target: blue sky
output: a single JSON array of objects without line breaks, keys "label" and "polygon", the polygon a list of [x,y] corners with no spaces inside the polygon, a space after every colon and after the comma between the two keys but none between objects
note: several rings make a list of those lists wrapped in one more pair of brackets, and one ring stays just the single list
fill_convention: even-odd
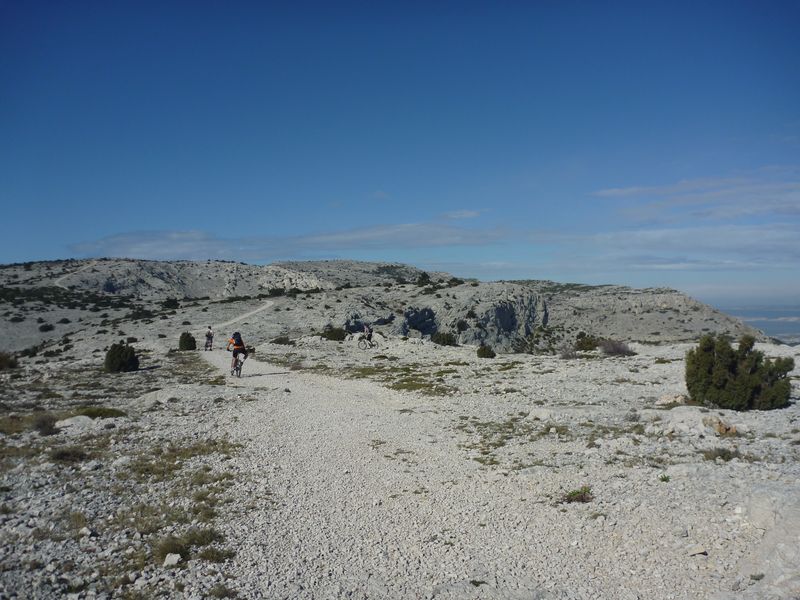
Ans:
[{"label": "blue sky", "polygon": [[219,258],[261,263],[290,259],[344,258],[397,261],[487,280],[523,278],[673,287],[712,303],[799,303],[800,285],[800,3],[796,2],[229,2],[0,2],[0,262],[103,256],[175,259]]}]

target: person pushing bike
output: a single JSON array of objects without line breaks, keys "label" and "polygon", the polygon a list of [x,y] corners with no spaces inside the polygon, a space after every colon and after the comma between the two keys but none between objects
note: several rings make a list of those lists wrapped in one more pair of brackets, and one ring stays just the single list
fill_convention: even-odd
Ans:
[{"label": "person pushing bike", "polygon": [[227,344],[226,351],[231,351],[231,347],[233,352],[231,367],[231,375],[234,375],[234,372],[238,355],[243,354],[243,360],[247,358],[248,354],[241,336],[240,332],[236,331],[232,335]]}]

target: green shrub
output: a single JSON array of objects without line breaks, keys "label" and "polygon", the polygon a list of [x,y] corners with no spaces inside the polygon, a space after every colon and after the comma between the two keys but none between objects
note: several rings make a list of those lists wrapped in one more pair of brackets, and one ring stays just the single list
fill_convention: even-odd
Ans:
[{"label": "green shrub", "polygon": [[122,343],[118,344],[113,344],[106,353],[104,367],[107,372],[128,372],[138,370],[139,366],[139,360],[135,353],[135,349],[131,346]]},{"label": "green shrub", "polygon": [[0,371],[18,368],[18,363],[16,358],[14,355],[4,352],[0,352]]},{"label": "green shrub", "polygon": [[480,358],[495,358],[496,354],[493,350],[491,346],[487,345],[481,345],[477,350],[477,356]]},{"label": "green shrub", "polygon": [[562,503],[586,503],[592,501],[594,497],[591,492],[590,486],[585,485],[580,488],[569,492],[564,495],[561,500]]},{"label": "green shrub", "polygon": [[431,335],[431,341],[436,344],[444,346],[457,346],[456,338],[453,334],[444,332],[437,332]]},{"label": "green shrub", "polygon": [[463,332],[469,329],[469,325],[467,321],[462,319],[459,319],[456,324],[456,328],[458,332]]},{"label": "green shrub", "polygon": [[179,308],[179,303],[177,299],[173,298],[168,298],[162,302],[162,308],[167,309],[173,310]]},{"label": "green shrub", "polygon": [[322,337],[328,340],[333,341],[342,341],[346,338],[347,332],[342,328],[330,327],[326,327],[321,334]]},{"label": "green shrub", "polygon": [[196,350],[197,346],[195,338],[191,334],[187,332],[183,332],[179,339],[179,350],[184,351]]},{"label": "green shrub", "polygon": [[575,346],[575,350],[580,351],[590,351],[595,350],[598,346],[601,340],[594,336],[585,334],[584,332],[580,332],[577,336]]},{"label": "green shrub", "polygon": [[43,324],[38,327],[40,332],[46,332],[54,330],[54,325],[50,324]]},{"label": "green shrub", "polygon": [[738,349],[734,350],[726,338],[707,335],[701,338],[697,347],[687,352],[685,371],[686,385],[692,400],[707,406],[736,410],[766,410],[784,407],[788,404],[791,388],[787,374],[794,369],[794,360],[788,357],[771,360],[764,357],[763,353],[754,349],[755,339],[747,334],[740,339]]}]

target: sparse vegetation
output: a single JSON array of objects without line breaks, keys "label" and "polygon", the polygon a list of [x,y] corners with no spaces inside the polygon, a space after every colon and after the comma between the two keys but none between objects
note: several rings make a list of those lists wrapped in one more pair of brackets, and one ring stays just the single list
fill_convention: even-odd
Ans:
[{"label": "sparse vegetation", "polygon": [[139,366],[139,360],[133,347],[125,344],[113,344],[106,353],[104,365],[105,371],[112,373],[117,372],[129,372],[138,370]]},{"label": "sparse vegetation", "polygon": [[566,493],[561,500],[562,503],[586,503],[591,502],[594,498],[591,492],[590,486],[584,484],[584,486]]},{"label": "sparse vegetation", "polygon": [[445,332],[437,332],[432,334],[430,339],[434,343],[438,345],[447,346],[457,346],[457,342],[456,338],[453,334]]},{"label": "sparse vegetation", "polygon": [[495,358],[496,354],[490,345],[480,345],[477,350],[477,358]]},{"label": "sparse vegetation", "polygon": [[18,367],[18,362],[15,356],[9,353],[5,352],[0,352],[0,371],[15,369]]},{"label": "sparse vegetation", "polygon": [[183,332],[180,336],[179,341],[179,350],[184,351],[189,351],[196,350],[197,346],[195,338],[191,334],[187,332]]},{"label": "sparse vegetation", "polygon": [[768,410],[787,406],[791,391],[791,385],[787,375],[794,367],[794,360],[789,357],[772,360],[765,358],[762,352],[754,350],[755,339],[751,336],[742,336],[738,349],[734,350],[726,338],[707,335],[701,338],[698,346],[687,353],[685,372],[686,384],[692,400],[707,406],[736,410]]},{"label": "sparse vegetation", "polygon": [[48,413],[40,414],[35,417],[33,423],[33,428],[42,436],[47,436],[56,434],[59,430],[54,426],[57,420],[55,416]]},{"label": "sparse vegetation", "polygon": [[626,343],[620,341],[608,339],[604,339],[599,342],[599,346],[605,355],[610,356],[632,356],[637,354],[631,350]]},{"label": "sparse vegetation", "polygon": [[326,327],[320,335],[324,338],[330,341],[342,341],[347,337],[347,332],[343,328],[331,327]]},{"label": "sparse vegetation", "polygon": [[601,340],[594,336],[588,335],[584,332],[579,332],[576,337],[575,348],[578,351],[588,352],[597,349],[598,346]]}]

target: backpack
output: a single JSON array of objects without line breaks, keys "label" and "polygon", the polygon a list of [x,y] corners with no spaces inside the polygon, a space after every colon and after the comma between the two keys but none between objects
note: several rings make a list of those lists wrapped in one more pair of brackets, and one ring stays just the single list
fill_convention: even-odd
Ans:
[{"label": "backpack", "polygon": [[236,346],[244,346],[244,344],[242,340],[241,335],[237,333],[236,332],[233,336],[234,342]]}]

